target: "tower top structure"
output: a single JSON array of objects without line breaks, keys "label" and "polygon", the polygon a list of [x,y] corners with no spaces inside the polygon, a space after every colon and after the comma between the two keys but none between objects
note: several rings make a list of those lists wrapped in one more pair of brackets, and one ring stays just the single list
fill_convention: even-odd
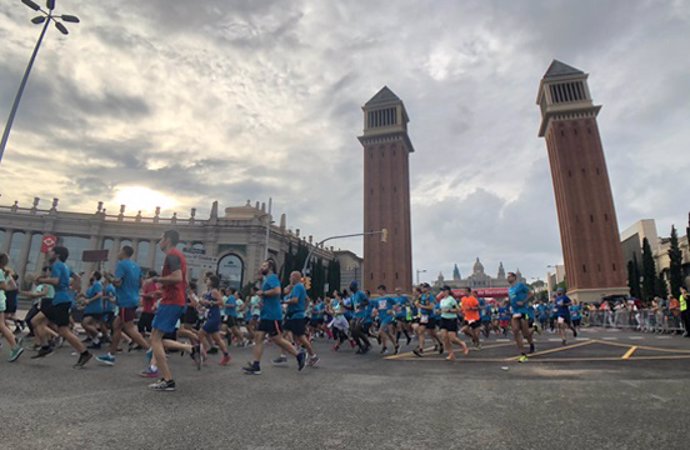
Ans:
[{"label": "tower top structure", "polygon": [[380,138],[384,139],[388,136],[403,135],[410,153],[414,151],[411,141],[407,137],[407,125],[409,121],[409,117],[402,101],[393,91],[386,86],[384,86],[368,101],[363,105],[364,117],[363,135],[359,138],[362,143],[370,142],[371,138]]},{"label": "tower top structure", "polygon": [[539,138],[544,136],[552,119],[596,117],[601,107],[593,104],[587,83],[588,74],[578,69],[554,59],[540,82],[536,103],[540,106],[542,119],[539,131]]}]

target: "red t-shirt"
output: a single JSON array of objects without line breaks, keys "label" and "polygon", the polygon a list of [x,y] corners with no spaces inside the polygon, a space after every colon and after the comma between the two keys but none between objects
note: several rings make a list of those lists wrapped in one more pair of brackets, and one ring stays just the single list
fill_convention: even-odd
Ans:
[{"label": "red t-shirt", "polygon": [[480,314],[478,309],[479,305],[478,301],[475,297],[471,296],[465,296],[461,302],[461,308],[463,312],[464,318],[467,322],[480,321]]},{"label": "red t-shirt", "polygon": [[143,286],[142,307],[142,312],[147,313],[153,313],[154,311],[155,304],[159,297],[159,295],[152,295],[150,296],[146,294],[151,294],[155,292],[160,289],[160,285],[149,280],[145,282]]},{"label": "red t-shirt", "polygon": [[182,271],[182,281],[172,284],[163,284],[163,295],[161,301],[161,305],[170,305],[185,306],[187,282],[187,267],[186,260],[182,252],[175,248],[173,248],[167,252],[164,262],[162,273],[163,277],[167,276],[178,270]]}]

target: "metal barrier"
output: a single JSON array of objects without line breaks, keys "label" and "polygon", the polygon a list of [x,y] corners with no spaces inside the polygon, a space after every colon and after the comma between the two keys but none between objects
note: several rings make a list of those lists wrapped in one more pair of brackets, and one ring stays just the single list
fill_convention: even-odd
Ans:
[{"label": "metal barrier", "polygon": [[653,333],[676,333],[685,331],[679,315],[677,316],[667,310],[649,309],[632,310],[627,308],[613,310],[604,310],[590,311],[583,316],[583,325],[587,326],[608,328],[629,329]]}]

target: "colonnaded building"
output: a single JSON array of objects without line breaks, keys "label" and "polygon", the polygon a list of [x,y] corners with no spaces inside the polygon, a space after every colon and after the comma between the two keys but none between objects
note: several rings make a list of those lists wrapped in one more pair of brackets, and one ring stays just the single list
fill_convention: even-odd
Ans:
[{"label": "colonnaded building", "polygon": [[[442,273],[439,274],[437,279],[434,284],[435,287],[440,289],[442,286],[447,285],[453,289],[460,289],[467,288],[488,294],[502,294],[506,293],[509,286],[507,279],[505,270],[502,261],[499,265],[496,278],[486,273],[484,266],[477,257],[473,267],[472,274],[463,279],[456,263],[454,267],[452,279],[446,280]],[[515,273],[519,282],[527,282],[518,268]]]},{"label": "colonnaded building", "polygon": [[[225,208],[224,215],[219,215],[218,202],[214,202],[209,217],[204,219],[196,218],[196,209],[192,209],[188,218],[178,218],[176,213],[171,217],[161,217],[159,208],[153,217],[142,216],[141,212],[134,216],[125,214],[125,205],[121,206],[119,214],[107,214],[101,201],[94,212],[67,212],[58,209],[58,199],[54,199],[50,209],[40,209],[40,199],[35,198],[32,207],[20,207],[17,202],[11,206],[0,206],[0,250],[9,254],[11,267],[23,278],[25,274],[37,272],[45,262],[45,255],[41,251],[44,238],[53,239],[70,250],[69,264],[75,272],[88,274],[103,264],[109,271],[114,267],[117,257],[117,249],[129,244],[134,250],[134,258],[140,266],[161,271],[164,255],[157,244],[162,233],[168,229],[175,229],[180,233],[181,241],[178,247],[186,253],[191,280],[207,270],[217,271],[226,286],[239,288],[256,280],[259,267],[267,254],[278,262],[279,268],[283,268],[289,252],[294,254],[298,248],[313,250],[312,262],[323,265],[320,269],[326,280],[331,279],[327,270],[339,267],[340,288],[348,286],[351,281],[356,280],[361,283],[362,259],[350,251],[340,251],[333,248],[317,247],[312,236],[301,236],[299,228],[293,231],[286,227],[286,214],[281,215],[279,223],[274,223],[264,204],[248,202],[243,206]],[[89,260],[100,256],[106,260],[100,263]]]}]

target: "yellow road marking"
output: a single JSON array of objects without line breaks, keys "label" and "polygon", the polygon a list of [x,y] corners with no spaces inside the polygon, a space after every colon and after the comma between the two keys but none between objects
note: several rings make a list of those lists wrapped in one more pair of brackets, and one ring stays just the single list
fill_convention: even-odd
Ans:
[{"label": "yellow road marking", "polygon": [[[589,345],[595,343],[595,341],[585,341],[583,342],[579,342],[575,344],[568,345],[544,351],[536,352],[528,356],[528,358],[550,354],[567,350]],[[520,356],[516,356],[505,359],[505,361],[514,361],[520,358]]]},{"label": "yellow road marking", "polygon": [[[389,360],[395,360],[399,359],[403,357],[415,356],[415,358],[419,358],[412,352],[404,352],[406,353],[401,353],[397,355],[393,355],[384,357],[384,359]],[[431,347],[425,348],[424,349],[424,353],[431,351],[433,351],[434,347],[432,345]]]},{"label": "yellow road marking", "polygon": [[[654,351],[669,353],[690,354],[690,350],[684,349],[679,349],[663,348],[650,346],[638,345],[636,349]],[[619,347],[630,348],[630,345],[628,344],[617,343],[608,341],[595,340],[595,342],[605,345]]]},{"label": "yellow road marking", "polygon": [[637,346],[633,346],[629,348],[629,350],[620,358],[623,360],[628,360],[634,353],[638,348]]}]

